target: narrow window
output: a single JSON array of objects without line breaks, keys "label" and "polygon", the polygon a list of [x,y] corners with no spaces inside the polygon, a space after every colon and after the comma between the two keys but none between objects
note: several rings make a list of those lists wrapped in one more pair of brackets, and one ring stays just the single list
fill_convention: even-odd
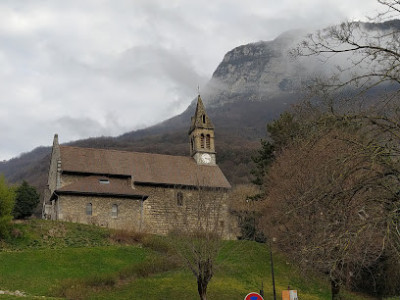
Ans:
[{"label": "narrow window", "polygon": [[182,192],[178,192],[177,195],[177,205],[179,206],[183,206],[183,194]]},{"label": "narrow window", "polygon": [[102,184],[108,184],[111,182],[107,179],[99,179],[99,183]]},{"label": "narrow window", "polygon": [[201,148],[204,148],[205,146],[205,138],[204,134],[201,134],[200,140],[201,138],[200,143],[201,141],[200,145],[201,143]]},{"label": "narrow window", "polygon": [[112,213],[111,211],[112,218],[117,218],[118,216],[118,206],[117,204],[113,204],[112,207]]},{"label": "narrow window", "polygon": [[206,147],[207,149],[211,149],[211,139],[209,134],[207,134],[206,139]]},{"label": "narrow window", "polygon": [[206,120],[205,115],[202,115],[202,121],[204,125],[206,122]]},{"label": "narrow window", "polygon": [[194,149],[194,142],[192,137],[191,139],[191,146],[192,152]]},{"label": "narrow window", "polygon": [[86,208],[86,215],[91,216],[92,216],[92,203],[87,203]]}]

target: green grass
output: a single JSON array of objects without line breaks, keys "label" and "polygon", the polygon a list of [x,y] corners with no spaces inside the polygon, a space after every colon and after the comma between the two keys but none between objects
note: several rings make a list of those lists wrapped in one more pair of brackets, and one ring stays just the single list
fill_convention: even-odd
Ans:
[{"label": "green grass", "polygon": [[[113,233],[104,229],[92,226],[36,220],[28,223],[16,225],[18,232],[13,233],[18,237],[3,242],[0,254],[0,289],[13,291],[19,290],[29,294],[22,299],[42,299],[34,296],[56,297],[74,299],[198,299],[196,278],[183,267],[178,267],[169,259],[168,238],[153,236],[147,237],[139,236],[133,240],[140,240],[142,244],[130,245],[119,244],[112,240]],[[208,299],[243,299],[248,292],[260,290],[263,282],[266,299],[272,299],[272,293],[269,251],[266,245],[247,241],[225,241],[218,257],[214,275],[208,287]],[[302,275],[297,268],[288,262],[283,255],[274,252],[275,275],[278,299],[280,299],[281,291],[290,285],[293,289],[297,289],[302,300],[330,299],[329,285],[323,279],[308,275]],[[347,293],[345,299],[369,299],[366,297]],[[124,233],[117,233],[118,240],[130,240]],[[18,297],[7,295],[0,295],[0,299],[17,299]]]},{"label": "green grass", "polygon": [[22,290],[30,294],[39,295],[49,295],[51,290],[59,286],[62,280],[68,279],[85,278],[96,275],[114,273],[122,269],[128,265],[142,262],[146,257],[146,251],[142,248],[127,246],[109,246],[107,247],[79,248],[70,248],[54,250],[31,250],[15,252],[4,252],[0,253],[0,287],[4,287],[10,290]]},{"label": "green grass", "polygon": [[[208,286],[208,299],[223,299],[242,300],[251,291],[259,291],[263,282],[266,299],[272,299],[272,289],[269,256],[269,250],[265,245],[244,241],[230,241],[224,243],[224,247],[219,256],[215,275]],[[88,299],[194,299],[198,299],[196,280],[189,271],[180,269],[145,278],[141,278],[120,287],[106,291],[102,291],[92,294]],[[277,295],[280,300],[282,291],[290,284],[292,288],[297,289],[302,300],[331,299],[328,285],[325,281],[314,278],[304,278],[295,267],[287,263],[282,256],[275,254],[275,264]],[[344,299],[366,299],[366,297],[349,294]]]},{"label": "green grass", "polygon": [[5,241],[0,241],[0,251],[11,251],[33,249],[53,249],[69,247],[82,247],[103,246],[110,245],[110,231],[104,228],[88,225],[63,222],[36,220],[31,220],[26,222],[14,224],[13,227],[11,236]]}]

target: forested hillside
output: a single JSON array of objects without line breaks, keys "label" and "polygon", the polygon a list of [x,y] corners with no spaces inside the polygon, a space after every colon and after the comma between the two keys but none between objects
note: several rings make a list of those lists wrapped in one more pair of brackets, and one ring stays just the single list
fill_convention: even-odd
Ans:
[{"label": "forested hillside", "polygon": [[[202,89],[202,97],[209,115],[215,125],[217,157],[218,163],[232,184],[249,182],[252,178],[249,171],[253,168],[251,158],[260,145],[259,140],[266,137],[266,124],[275,119],[283,112],[303,98],[298,89],[300,85],[316,74],[317,70],[328,69],[328,64],[318,64],[317,58],[311,61],[302,59],[294,60],[288,56],[288,52],[304,34],[299,31],[291,31],[283,34],[272,41],[254,43],[237,47],[226,54],[207,86]],[[90,138],[70,143],[77,146],[105,148],[160,153],[178,155],[189,155],[189,148],[187,132],[195,108],[193,102],[183,113],[163,122],[145,129],[129,132],[117,137],[104,137]],[[25,179],[41,191],[45,186],[50,151],[50,147],[40,147],[30,152],[8,161],[0,162],[0,170],[10,182],[20,182]],[[397,26],[399,22],[370,25],[368,30]],[[63,143],[63,136],[60,134],[60,142]],[[49,136],[49,144],[53,138]]]}]

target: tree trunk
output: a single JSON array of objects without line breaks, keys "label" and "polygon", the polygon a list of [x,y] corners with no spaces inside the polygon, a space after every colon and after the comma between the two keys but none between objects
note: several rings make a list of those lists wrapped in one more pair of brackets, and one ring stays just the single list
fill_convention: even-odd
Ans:
[{"label": "tree trunk", "polygon": [[339,300],[340,298],[340,286],[338,282],[334,280],[331,280],[331,286],[332,300]]},{"label": "tree trunk", "polygon": [[198,292],[201,300],[207,300],[207,296],[206,296],[208,281],[207,282],[204,278],[198,277],[197,281],[198,285]]}]

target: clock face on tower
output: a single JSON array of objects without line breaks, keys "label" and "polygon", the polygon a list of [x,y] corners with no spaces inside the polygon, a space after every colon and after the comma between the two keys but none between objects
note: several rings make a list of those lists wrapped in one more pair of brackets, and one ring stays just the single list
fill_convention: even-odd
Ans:
[{"label": "clock face on tower", "polygon": [[201,162],[207,164],[211,163],[211,155],[206,153],[202,154],[201,153],[200,159],[201,157]]}]

